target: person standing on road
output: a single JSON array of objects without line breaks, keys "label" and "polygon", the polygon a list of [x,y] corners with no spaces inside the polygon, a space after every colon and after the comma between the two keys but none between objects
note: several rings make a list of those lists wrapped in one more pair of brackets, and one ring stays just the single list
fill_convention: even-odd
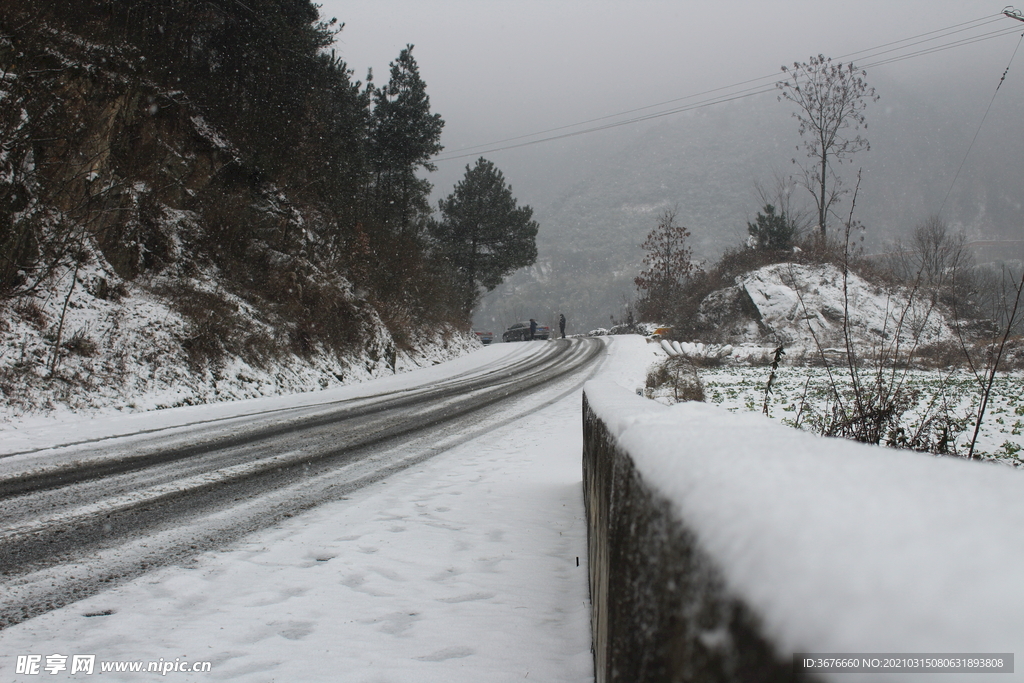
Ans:
[{"label": "person standing on road", "polygon": [[564,314],[559,314],[559,327],[562,340],[565,338],[565,333],[566,319]]},{"label": "person standing on road", "polygon": [[536,331],[537,327],[537,323],[535,319],[531,318],[530,321],[530,339],[531,341],[535,339]]}]

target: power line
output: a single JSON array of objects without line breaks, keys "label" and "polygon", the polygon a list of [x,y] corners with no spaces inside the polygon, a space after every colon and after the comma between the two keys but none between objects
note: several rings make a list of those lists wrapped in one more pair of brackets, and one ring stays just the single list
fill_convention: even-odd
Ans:
[{"label": "power line", "polygon": [[1016,34],[1020,29],[1016,28],[1003,29],[979,36],[960,40],[945,45],[935,46],[908,54],[896,57],[884,59],[879,61],[864,65],[863,68],[871,68],[930,54],[956,48],[999,37]]},{"label": "power line", "polygon": [[[774,82],[778,80],[778,72],[718,88],[702,92],[608,115],[532,133],[507,138],[480,145],[463,148],[463,152],[473,149],[492,146],[539,135],[545,135],[550,133],[617,117],[707,95],[724,90],[730,90],[737,87],[767,80]],[[934,40],[955,33],[998,21],[1002,18],[1001,14],[994,17],[986,17],[965,22],[941,29],[928,32],[868,49],[840,56],[838,60],[847,59],[866,52],[871,52],[902,43],[915,40],[936,34],[944,34],[927,39]]]},{"label": "power line", "polygon": [[[759,77],[727,86],[716,88],[698,93],[611,114],[583,121],[531,133],[498,140],[483,144],[462,148],[463,151],[496,145],[555,132],[613,118],[691,99],[734,88],[739,86],[762,81],[768,77]],[[435,159],[439,161],[446,160],[450,157]],[[771,79],[777,77],[773,75]]]},{"label": "power line", "polygon": [[[1004,17],[1001,13],[996,15],[992,15],[928,32],[871,48],[842,55],[836,60],[850,59],[866,53],[874,53],[866,56],[871,57],[876,55],[903,49],[935,40],[993,23],[999,22]],[[875,52],[883,48],[892,48],[881,52]],[[899,47],[893,47],[902,43],[910,43]],[[924,40],[918,40],[927,36],[933,36]]]},{"label": "power line", "polygon": [[[969,146],[945,195],[939,210],[937,214],[941,214],[965,164],[968,157],[978,137],[990,111],[1001,86],[1005,79],[1014,58],[1024,38],[1023,33],[1003,73],[983,116],[981,121]],[[1021,30],[1017,28],[1013,32]]]},{"label": "power line", "polygon": [[568,138],[650,120],[714,105],[743,99],[757,95],[776,91],[776,86],[772,84],[758,89],[704,101],[687,106],[664,111],[571,132],[494,148],[453,156],[433,159],[433,161],[446,161],[513,149],[556,140]]},{"label": "power line", "polygon": [[[434,158],[435,162],[455,160],[553,141],[637,123],[767,93],[775,90],[780,75],[776,73],[697,93],[570,124],[463,148],[458,153]],[[1000,21],[1005,15],[1000,13],[949,26],[870,48],[842,55],[837,60],[847,59],[860,55],[867,59],[878,57],[946,38]],[[865,65],[861,68],[872,68],[1004,36],[1019,31],[1014,28],[996,30],[921,49],[910,53],[894,55]],[[571,129],[653,109],[722,92],[727,94],[698,101],[687,105],[571,131]],[[750,85],[770,81],[768,85]],[[750,86],[737,91],[739,86]]]}]

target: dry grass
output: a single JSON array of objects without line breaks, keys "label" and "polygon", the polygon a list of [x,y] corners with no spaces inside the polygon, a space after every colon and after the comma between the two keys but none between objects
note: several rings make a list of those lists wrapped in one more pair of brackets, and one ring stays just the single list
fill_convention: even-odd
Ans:
[{"label": "dry grass", "polygon": [[646,380],[647,394],[651,397],[656,397],[660,395],[671,396],[675,402],[686,401],[698,401],[703,402],[705,398],[704,386],[693,363],[688,358],[674,357],[665,360],[655,365],[648,373]]}]

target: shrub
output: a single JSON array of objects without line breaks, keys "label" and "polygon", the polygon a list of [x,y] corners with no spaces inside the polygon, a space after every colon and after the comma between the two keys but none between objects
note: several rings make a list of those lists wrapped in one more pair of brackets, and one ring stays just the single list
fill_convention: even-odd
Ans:
[{"label": "shrub", "polygon": [[88,325],[75,331],[67,340],[63,342],[62,347],[72,353],[85,357],[90,357],[95,356],[98,352],[98,346],[88,333]]},{"label": "shrub", "polygon": [[646,380],[646,386],[650,395],[671,395],[674,401],[705,401],[704,387],[694,365],[687,358],[675,357],[666,360],[654,366],[648,373]]},{"label": "shrub", "polygon": [[184,281],[176,282],[156,288],[159,293],[167,297],[176,311],[180,314],[187,324],[187,332],[181,343],[191,365],[197,370],[218,364],[229,351],[238,352],[244,349],[246,326],[238,314],[238,307],[218,294],[201,290]]}]

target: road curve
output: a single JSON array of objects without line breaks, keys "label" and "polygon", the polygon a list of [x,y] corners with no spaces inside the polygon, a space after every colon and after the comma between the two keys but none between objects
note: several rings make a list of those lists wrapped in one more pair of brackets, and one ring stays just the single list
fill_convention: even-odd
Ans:
[{"label": "road curve", "polygon": [[243,535],[365,486],[537,409],[575,389],[592,373],[605,348],[599,339],[547,341],[538,352],[509,354],[504,363],[398,391],[195,423],[186,429],[169,429],[0,458],[0,629],[105,589],[161,565],[186,562],[197,553],[223,546]]}]

